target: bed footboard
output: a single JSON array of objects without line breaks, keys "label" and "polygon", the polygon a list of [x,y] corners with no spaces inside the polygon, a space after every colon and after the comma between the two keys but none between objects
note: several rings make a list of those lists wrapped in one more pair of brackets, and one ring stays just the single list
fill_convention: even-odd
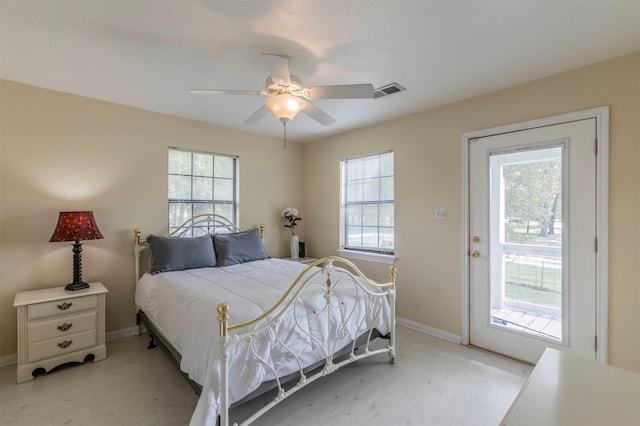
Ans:
[{"label": "bed footboard", "polygon": [[[335,372],[344,366],[371,356],[386,354],[391,365],[395,362],[395,288],[396,272],[395,263],[390,269],[390,282],[381,284],[370,281],[351,261],[333,256],[317,260],[306,267],[276,304],[258,317],[242,323],[231,324],[233,309],[228,303],[221,303],[217,306],[221,346],[220,393],[219,424],[229,426],[230,390],[230,351],[247,353],[260,368],[268,370],[275,379],[277,394],[273,400],[240,424],[248,425],[286,398],[320,378]],[[293,332],[299,334],[306,342],[304,348],[287,346],[285,335]],[[388,343],[383,348],[376,348],[371,345],[372,336],[378,332],[389,337]],[[318,355],[318,367],[309,372],[308,362],[310,353]],[[261,339],[267,335],[276,345],[265,353]],[[295,365],[292,371],[286,371],[281,359],[291,359]],[[278,378],[295,374],[298,379],[287,385]],[[315,294],[315,299],[311,300],[309,293]],[[366,335],[364,340],[357,338]]]}]

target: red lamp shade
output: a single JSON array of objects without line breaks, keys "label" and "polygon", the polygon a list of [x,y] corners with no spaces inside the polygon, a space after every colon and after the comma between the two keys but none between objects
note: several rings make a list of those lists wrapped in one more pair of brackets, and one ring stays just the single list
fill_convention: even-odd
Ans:
[{"label": "red lamp shade", "polygon": [[102,239],[104,238],[99,229],[94,219],[93,212],[89,211],[80,211],[78,212],[60,212],[57,224],[49,242],[58,242]]},{"label": "red lamp shade", "polygon": [[60,212],[56,227],[51,237],[50,242],[57,242],[74,241],[73,248],[73,282],[68,284],[65,289],[69,291],[75,291],[89,288],[89,284],[82,280],[82,271],[81,258],[82,244],[78,241],[85,240],[92,240],[104,238],[97,226],[92,211],[81,211],[79,212]]}]

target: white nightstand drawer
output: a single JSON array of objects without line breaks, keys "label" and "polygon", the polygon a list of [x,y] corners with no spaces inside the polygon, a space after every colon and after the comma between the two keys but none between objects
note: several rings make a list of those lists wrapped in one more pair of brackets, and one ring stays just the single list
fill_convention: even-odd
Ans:
[{"label": "white nightstand drawer", "polygon": [[28,306],[28,319],[31,320],[55,316],[66,315],[85,310],[96,309],[97,305],[97,295],[89,295],[89,296],[70,298],[67,300],[59,300],[48,302],[33,304]]},{"label": "white nightstand drawer", "polygon": [[39,341],[73,334],[89,330],[96,329],[97,325],[97,311],[88,311],[90,312],[39,321],[30,321],[28,327],[28,335],[29,343],[33,343]]},{"label": "white nightstand drawer", "polygon": [[55,338],[35,343],[29,344],[28,359],[29,364],[43,359],[57,356],[94,346],[97,344],[97,331],[94,329],[88,331]]}]

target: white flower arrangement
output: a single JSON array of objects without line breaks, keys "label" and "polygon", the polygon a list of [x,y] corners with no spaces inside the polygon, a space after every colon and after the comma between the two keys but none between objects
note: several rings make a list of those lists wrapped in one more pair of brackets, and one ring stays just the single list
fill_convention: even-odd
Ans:
[{"label": "white flower arrangement", "polygon": [[289,222],[288,224],[284,224],[284,227],[291,229],[292,235],[294,232],[294,228],[297,224],[297,221],[303,219],[299,215],[299,210],[296,208],[288,207],[282,211],[281,216]]}]

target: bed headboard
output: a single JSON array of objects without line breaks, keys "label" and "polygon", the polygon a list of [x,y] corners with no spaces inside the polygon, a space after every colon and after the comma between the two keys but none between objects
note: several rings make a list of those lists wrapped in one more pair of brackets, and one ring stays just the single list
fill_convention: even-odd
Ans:
[{"label": "bed headboard", "polygon": [[[230,220],[223,216],[215,214],[200,214],[189,219],[168,234],[167,236],[180,238],[204,235],[208,234],[240,232],[242,230]],[[135,243],[134,249],[135,263],[135,277],[137,283],[141,276],[140,272],[141,270],[140,265],[142,253],[149,248],[146,240],[141,237],[141,229],[137,227],[134,231]],[[264,241],[264,225],[260,224],[258,228],[259,237]]]}]

